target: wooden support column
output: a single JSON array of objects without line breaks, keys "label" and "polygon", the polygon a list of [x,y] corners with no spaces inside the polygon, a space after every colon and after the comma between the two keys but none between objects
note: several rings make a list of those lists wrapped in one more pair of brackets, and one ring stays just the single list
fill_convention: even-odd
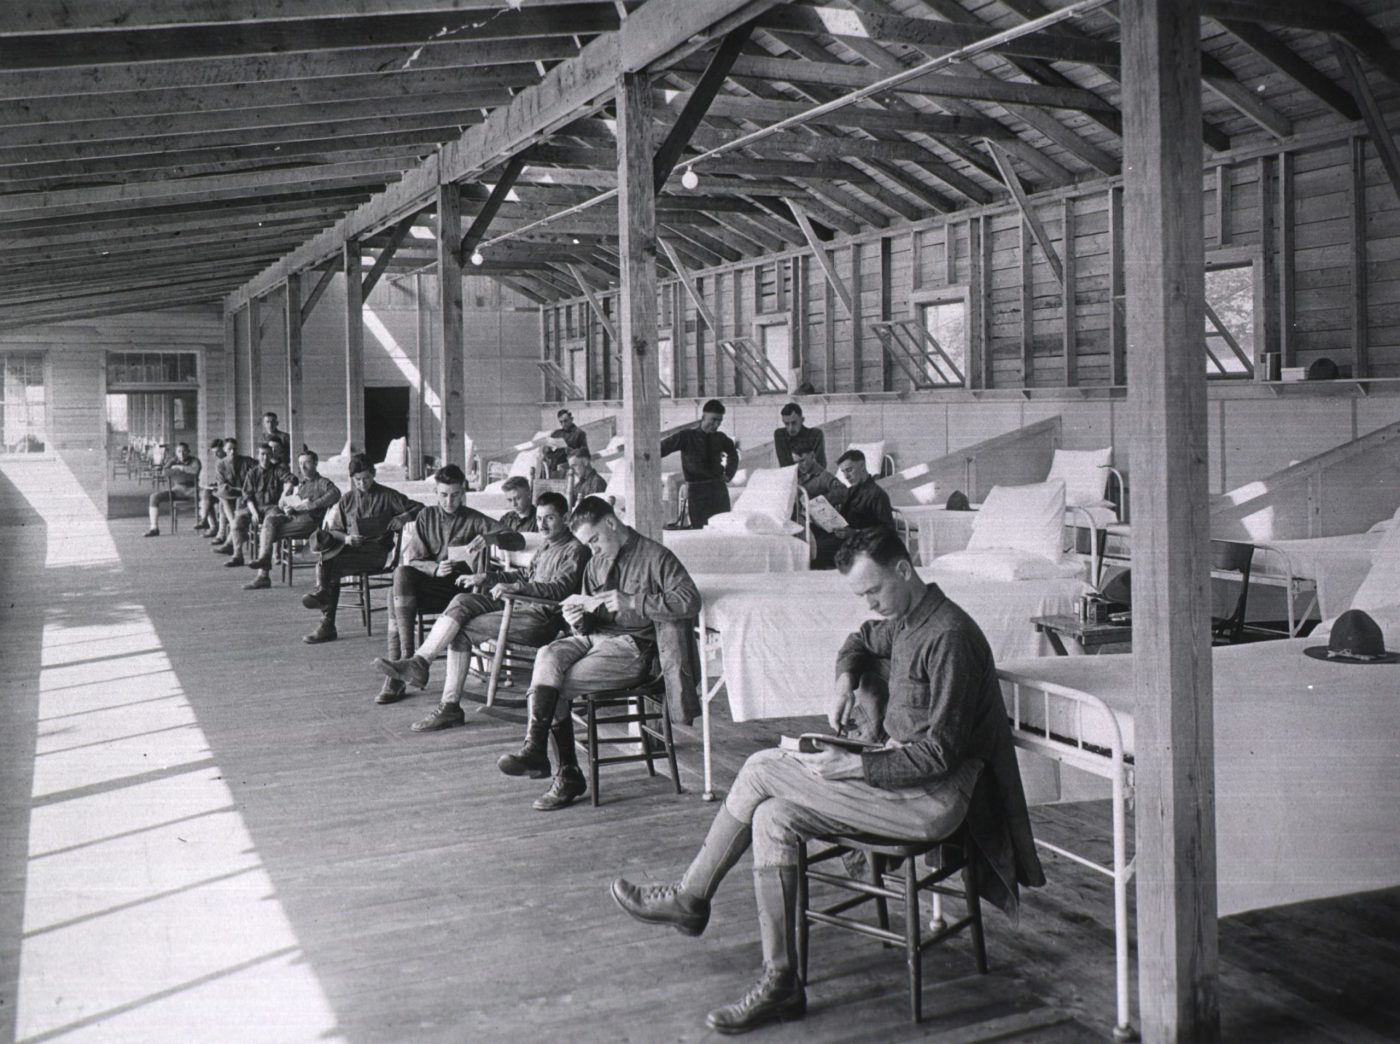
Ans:
[{"label": "wooden support column", "polygon": [[[417,377],[410,402],[410,451],[408,463],[408,478],[415,481],[423,478],[422,463],[426,447],[424,414],[426,409],[427,359],[422,299],[423,295],[423,275],[415,273],[413,278],[415,330],[414,347],[414,363]],[[543,326],[544,312],[541,308],[541,321]]]},{"label": "wooden support column", "polygon": [[342,270],[345,277],[345,312],[344,319],[346,346],[345,365],[346,427],[345,453],[363,451],[365,446],[364,397],[364,338],[362,286],[362,253],[360,243],[352,239],[345,242],[342,249]]},{"label": "wooden support column", "polygon": [[1115,187],[1108,191],[1109,217],[1109,316],[1111,385],[1120,386],[1127,384],[1125,321],[1126,317],[1123,224],[1123,188]]},{"label": "wooden support column", "polygon": [[284,283],[284,308],[286,349],[287,415],[282,426],[288,437],[290,460],[286,463],[295,471],[297,454],[306,441],[303,412],[303,335],[301,314],[302,304],[301,273],[290,273]]},{"label": "wooden support column", "polygon": [[649,80],[642,74],[626,73],[619,76],[616,93],[618,214],[621,308],[620,320],[623,399],[623,434],[630,463],[625,491],[631,525],[644,536],[659,540],[662,528],[658,336],[656,310],[657,260],[652,103]]},{"label": "wooden support column", "polygon": [[1145,1042],[1212,1041],[1219,1037],[1210,577],[1204,329],[1200,69],[1200,13],[1198,0],[1133,0],[1122,8],[1125,239],[1135,245],[1128,270],[1129,450],[1133,473],[1133,673],[1137,735],[1137,930],[1140,1009]]},{"label": "wooden support column", "polygon": [[466,427],[464,387],[464,344],[461,241],[462,237],[460,187],[455,183],[439,185],[437,190],[438,304],[437,315],[442,361],[440,395],[442,406],[439,453],[442,464],[455,463],[465,468],[468,464],[465,445]]},{"label": "wooden support column", "polygon": [[1351,220],[1350,265],[1351,287],[1351,335],[1353,350],[1353,376],[1359,378],[1367,376],[1369,371],[1367,249],[1365,183],[1365,139],[1357,136],[1350,141],[1350,169],[1349,196]]},{"label": "wooden support column", "polygon": [[1062,243],[1063,255],[1062,304],[1063,339],[1062,343],[1065,365],[1065,383],[1069,388],[1078,385],[1076,271],[1075,220],[1074,199],[1066,198],[1062,204]]},{"label": "wooden support column", "polygon": [[850,297],[852,302],[850,336],[852,355],[852,367],[853,391],[858,393],[866,390],[863,369],[863,331],[861,319],[862,307],[862,283],[861,279],[862,245],[857,241],[852,241],[850,245],[851,258]]},{"label": "wooden support column", "polygon": [[1278,157],[1278,263],[1279,349],[1282,366],[1294,366],[1296,353],[1294,334],[1295,296],[1296,292],[1295,271],[1294,176],[1292,153],[1281,152]]},{"label": "wooden support column", "polygon": [[261,384],[261,355],[263,304],[262,298],[254,297],[249,301],[248,347],[248,438],[243,451],[246,455],[256,457],[255,449],[259,440],[261,415],[263,411]]},{"label": "wooden support column", "polygon": [[[225,396],[223,423],[215,434],[220,435],[236,434],[238,417],[237,340],[238,310],[224,312],[224,348],[223,355]],[[204,448],[200,447],[201,455]],[[212,475],[207,480],[212,481]]]},{"label": "wooden support column", "polygon": [[1032,387],[1034,372],[1033,257],[1032,246],[1033,241],[1032,232],[1028,223],[1023,219],[1020,224],[1019,251],[1022,387]]}]

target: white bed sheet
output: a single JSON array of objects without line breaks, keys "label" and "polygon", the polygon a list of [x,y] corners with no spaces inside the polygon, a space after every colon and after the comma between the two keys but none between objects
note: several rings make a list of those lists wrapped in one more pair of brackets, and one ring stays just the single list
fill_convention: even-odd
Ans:
[{"label": "white bed sheet", "polygon": [[[782,575],[695,574],[703,598],[707,627],[719,631],[724,667],[724,678],[733,721],[825,713],[831,690],[836,653],[845,638],[873,615],[851,592],[843,576],[830,570]],[[1049,654],[1050,647],[1028,622],[1031,616],[1070,612],[1072,600],[1091,589],[1080,579],[1060,579],[1005,582],[942,574],[935,568],[920,568],[920,576],[936,581],[948,596],[968,612],[983,630],[997,659]]]},{"label": "white bed sheet", "polygon": [[[1334,664],[1304,656],[1302,649],[1319,643],[1313,638],[1218,648],[1213,654],[1219,910],[1222,915],[1400,885],[1400,677],[1400,664],[1360,666]],[[1097,695],[1117,712],[1127,752],[1133,751],[1131,655],[1006,660],[999,668]],[[1105,745],[1107,735],[1095,726],[1086,731],[1086,741]],[[1055,719],[1052,732],[1068,732],[1068,722]]]},{"label": "white bed sheet", "polygon": [[784,573],[807,572],[810,562],[810,549],[803,540],[781,533],[724,533],[701,530],[666,530],[663,535],[663,542],[681,561],[692,575],[703,573]]},{"label": "white bed sheet", "polygon": [[[1370,570],[1372,554],[1384,533],[1363,533],[1316,538],[1271,540],[1266,543],[1287,556],[1294,578],[1314,580],[1319,610],[1323,620],[1335,615],[1350,605],[1352,598]],[[1276,556],[1257,550],[1253,567],[1261,574],[1271,576],[1284,575]]]}]

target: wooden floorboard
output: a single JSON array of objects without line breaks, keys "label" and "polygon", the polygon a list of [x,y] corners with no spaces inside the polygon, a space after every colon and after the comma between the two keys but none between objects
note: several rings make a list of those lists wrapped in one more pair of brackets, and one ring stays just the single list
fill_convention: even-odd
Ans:
[{"label": "wooden floorboard", "polygon": [[[677,875],[700,842],[715,808],[700,801],[699,729],[680,729],[684,795],[634,765],[603,772],[603,803],[544,815],[529,808],[544,783],[504,777],[493,762],[520,739],[520,727],[470,712],[468,727],[417,736],[407,726],[430,707],[442,681],[439,664],[428,693],[385,708],[372,702],[379,682],[369,665],[383,641],[365,637],[352,610],[342,613],[339,642],[313,648],[300,643],[317,618],[298,604],[311,576],[301,573],[296,588],[244,593],[248,570],[227,568],[190,532],[143,541],[139,519],[111,522],[120,571],[28,571],[24,587],[0,607],[7,640],[37,641],[33,617],[118,626],[134,605],[145,612],[202,737],[252,842],[241,858],[264,869],[296,940],[296,964],[309,969],[334,1014],[334,1035],[351,1041],[576,1040],[685,1041],[705,1038],[704,1013],[747,988],[759,959],[747,862],[725,881],[706,935],[697,940],[635,924],[614,908],[606,886],[618,874],[657,881]],[[1026,895],[1018,928],[993,909],[986,914],[992,975],[977,977],[961,941],[928,955],[924,1024],[908,1024],[904,966],[897,953],[866,941],[814,932],[809,1016],[803,1023],[766,1030],[763,1040],[1065,1041],[1106,1039],[1113,1023],[1110,882],[1051,857],[1049,887]],[[1400,959],[1400,891],[1228,918],[1222,925],[1222,1001],[1227,1039],[1245,1041],[1386,1039],[1400,1028],[1400,1006],[1392,989]],[[37,655],[6,650],[6,714],[0,774],[8,798],[26,798],[35,743],[23,710],[37,684]],[[14,815],[5,818],[2,986],[13,1012],[27,834]],[[731,723],[716,704],[717,780],[728,782],[744,757],[804,722]],[[161,694],[140,689],[150,651],[124,656],[95,648],[91,666],[124,684],[121,706],[90,713],[132,719]],[[1106,806],[1092,802],[1035,811],[1037,830],[1108,844]],[[31,555],[11,526],[0,538]],[[117,720],[109,736],[128,735]]]}]

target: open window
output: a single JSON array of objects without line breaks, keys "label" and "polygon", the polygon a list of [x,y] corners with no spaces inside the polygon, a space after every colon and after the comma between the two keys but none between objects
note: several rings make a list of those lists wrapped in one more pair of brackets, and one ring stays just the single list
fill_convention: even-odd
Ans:
[{"label": "open window", "polygon": [[888,357],[902,370],[916,389],[964,386],[965,381],[968,331],[968,296],[965,288],[950,287],[937,290],[916,293],[912,300],[913,318],[873,324],[872,329],[880,340]]},{"label": "open window", "polygon": [[797,376],[798,362],[793,351],[793,343],[790,316],[786,313],[755,316],[753,320],[754,338],[757,348],[768,364],[765,368],[770,374],[781,377],[784,391],[791,391],[799,382]]},{"label": "open window", "polygon": [[1205,340],[1207,377],[1213,379],[1252,379],[1255,374],[1256,317],[1259,313],[1259,284],[1255,259],[1240,260],[1232,257],[1213,260],[1208,257],[1205,274]]},{"label": "open window", "polygon": [[[660,329],[658,333],[657,347],[660,393],[663,398],[669,398],[674,397],[674,390],[676,386],[674,378],[674,343],[672,329]],[[668,295],[663,295],[664,301]]]},{"label": "open window", "polygon": [[0,352],[0,457],[45,453],[47,447],[46,424],[45,358],[42,352]]}]

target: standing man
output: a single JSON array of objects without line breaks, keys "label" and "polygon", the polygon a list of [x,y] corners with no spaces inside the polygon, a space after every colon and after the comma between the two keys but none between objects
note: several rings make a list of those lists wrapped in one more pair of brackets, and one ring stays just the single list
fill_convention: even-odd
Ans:
[{"label": "standing man", "polygon": [[159,536],[159,516],[161,505],[170,503],[175,500],[190,502],[197,502],[199,493],[198,481],[201,470],[201,462],[190,454],[188,443],[182,442],[177,444],[175,457],[166,464],[164,469],[169,483],[168,490],[158,490],[150,495],[148,508],[149,518],[149,529],[144,535],[149,538]]},{"label": "standing man", "polygon": [[275,462],[285,465],[291,461],[289,436],[278,428],[278,415],[274,412],[268,412],[263,415],[262,422],[262,441],[276,443],[280,453]]},{"label": "standing man", "polygon": [[284,493],[277,504],[264,513],[257,556],[248,565],[259,572],[254,580],[244,586],[245,591],[271,588],[270,569],[273,551],[282,538],[307,538],[320,527],[328,510],[340,500],[341,492],[337,486],[318,472],[318,454],[305,447],[297,459],[301,478],[294,493]]},{"label": "standing man", "polygon": [[[395,661],[413,656],[418,611],[439,612],[446,608],[458,591],[454,576],[472,571],[466,560],[455,562],[449,556],[449,548],[464,548],[487,535],[504,531],[502,526],[488,516],[464,505],[466,478],[459,466],[451,463],[434,473],[436,503],[419,511],[404,535],[400,563],[394,572],[387,640],[386,660]],[[387,677],[375,700],[380,704],[394,703],[406,695],[404,683],[395,677]]]},{"label": "standing man", "polygon": [[690,867],[676,884],[638,886],[618,878],[611,887],[614,900],[637,921],[671,926],[688,935],[701,935],[708,922],[711,899],[724,876],[750,847],[763,960],[762,978],[737,1003],[710,1011],[705,1023],[718,1032],[734,1035],[773,1021],[801,1018],[807,1009],[804,985],[798,976],[795,941],[798,846],[821,833],[869,833],[917,842],[944,838],[966,824],[970,865],[985,897],[1011,914],[1018,903],[1018,887],[1043,885],[1003,698],[990,647],[976,623],[936,587],[920,580],[905,547],[892,530],[872,529],[854,533],[838,553],[837,564],[855,594],[884,619],[867,622],[844,642],[836,660],[835,696],[827,718],[838,730],[858,708],[865,721],[864,737],[885,748],[859,754],[828,746],[809,754],[767,748],[748,758]]},{"label": "standing man", "polygon": [[242,505],[234,517],[233,533],[234,555],[224,566],[232,568],[253,561],[257,554],[256,538],[252,537],[252,532],[261,527],[268,513],[277,509],[277,504],[284,493],[295,481],[289,470],[275,459],[279,450],[276,443],[268,442],[259,446],[256,466],[249,471],[242,490]]},{"label": "standing man", "polygon": [[582,596],[564,600],[560,609],[572,633],[537,652],[529,692],[529,721],[525,742],[518,752],[501,757],[496,765],[506,775],[542,778],[550,774],[548,742],[552,734],[560,767],[550,789],[532,805],[540,811],[563,809],[585,794],[588,787],[578,766],[570,705],[574,695],[620,688],[646,681],[657,670],[657,622],[687,621],[699,613],[701,595],[677,556],[659,543],[644,537],[618,519],[607,499],[597,496],[584,498],[570,516],[570,528],[591,556],[584,574]]},{"label": "standing man", "polygon": [[215,554],[231,555],[235,552],[232,538],[234,518],[247,476],[258,463],[255,459],[238,454],[238,440],[230,436],[224,443],[224,455],[216,470],[218,483],[215,494],[220,510],[221,524],[212,549]]},{"label": "standing man", "polygon": [[334,641],[338,637],[335,625],[342,576],[366,572],[384,572],[390,561],[394,546],[394,535],[416,516],[424,506],[393,489],[376,483],[376,469],[364,454],[354,454],[347,467],[353,489],[328,511],[323,527],[315,533],[315,548],[320,554],[317,570],[316,588],[302,598],[303,607],[322,612],[321,623],[315,631],[302,639],[307,645]]},{"label": "standing man", "polygon": [[686,428],[663,440],[661,444],[662,457],[680,451],[682,461],[682,473],[686,484],[689,528],[702,529],[710,517],[731,510],[727,484],[737,472],[739,461],[738,448],[729,437],[718,430],[726,413],[722,402],[711,399],[702,407],[702,419],[696,427]]},{"label": "standing man", "polygon": [[817,464],[824,470],[827,465],[823,433],[820,429],[805,427],[803,412],[798,403],[790,402],[783,406],[780,412],[782,426],[774,431],[775,454],[780,467],[793,466],[796,462],[796,453],[803,452],[814,454]]},{"label": "standing man", "polygon": [[569,464],[570,483],[569,488],[569,505],[571,509],[587,496],[601,496],[606,492],[607,482],[593,467],[589,450],[584,447],[569,452]]},{"label": "standing man", "polygon": [[543,477],[560,477],[567,465],[568,457],[577,449],[589,450],[586,433],[575,425],[572,413],[568,408],[562,408],[557,411],[558,428],[551,432],[548,440],[542,452],[542,462],[545,473]]},{"label": "standing man", "polygon": [[[516,594],[558,602],[579,591],[590,552],[574,536],[566,523],[567,507],[563,495],[551,490],[540,495],[537,511],[540,528],[547,542],[524,570],[482,572],[456,578],[457,585],[471,592],[456,595],[411,658],[398,660],[378,659],[374,662],[382,672],[401,683],[424,689],[428,685],[431,663],[446,646],[447,650],[446,680],[439,706],[429,715],[410,726],[414,732],[434,731],[466,723],[460,704],[471,654],[472,632],[495,641],[499,634],[504,594]],[[508,642],[539,647],[550,643],[563,629],[563,616],[559,607],[525,603],[514,605],[508,635]]]}]

